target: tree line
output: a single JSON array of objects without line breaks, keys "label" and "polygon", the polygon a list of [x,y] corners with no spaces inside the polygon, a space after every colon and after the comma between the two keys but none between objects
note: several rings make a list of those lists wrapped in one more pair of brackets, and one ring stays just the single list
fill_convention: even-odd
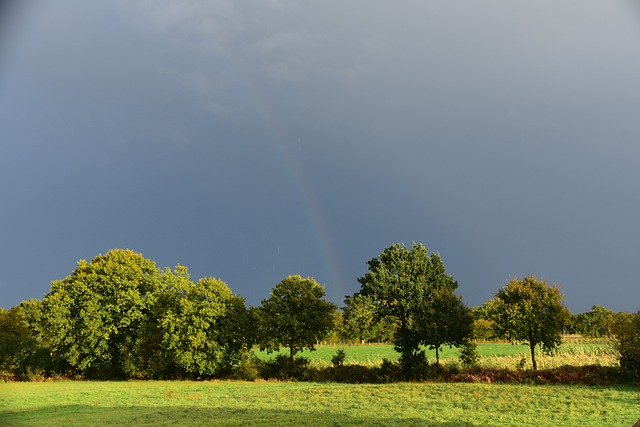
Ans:
[{"label": "tree line", "polygon": [[270,353],[285,348],[289,350],[285,365],[295,367],[297,353],[305,349],[314,350],[318,343],[330,339],[343,342],[391,341],[399,354],[398,365],[404,379],[418,378],[428,363],[424,348],[434,349],[438,366],[442,346],[459,346],[465,365],[476,362],[475,343],[478,339],[501,339],[529,345],[533,370],[537,369],[535,349],[551,352],[561,343],[562,333],[572,332],[592,336],[611,336],[617,339],[622,369],[633,378],[640,379],[640,314],[617,313],[595,305],[590,312],[571,315],[558,288],[532,276],[512,279],[481,307],[468,308],[456,292],[458,284],[446,270],[440,255],[417,243],[410,248],[394,243],[367,263],[369,271],[359,279],[360,291],[346,298],[341,309],[326,299],[324,288],[311,277],[291,276],[284,278],[257,307],[247,307],[245,299],[234,293],[222,280],[208,277],[192,281],[186,266],[161,269],[152,261],[130,250],[114,249],[87,262],[82,259],[68,277],[51,282],[50,290],[42,300],[32,299],[8,310],[0,309],[0,377],[7,379],[26,379],[35,375],[96,379],[165,379],[233,376],[234,369],[252,359],[251,350],[257,347]]}]

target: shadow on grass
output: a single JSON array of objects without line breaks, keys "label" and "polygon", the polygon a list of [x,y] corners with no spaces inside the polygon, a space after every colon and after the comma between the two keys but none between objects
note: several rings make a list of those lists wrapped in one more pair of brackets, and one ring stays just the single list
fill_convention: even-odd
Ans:
[{"label": "shadow on grass", "polygon": [[309,411],[291,410],[273,410],[225,408],[171,407],[146,407],[136,406],[111,408],[85,405],[67,405],[53,408],[16,411],[0,411],[0,426],[6,427],[37,426],[102,426],[106,425],[153,426],[236,426],[252,425],[257,426],[421,426],[446,427],[473,427],[481,425],[462,421],[453,421],[439,422],[426,419],[391,417],[378,418],[371,416],[362,417],[330,412],[322,412],[321,408]]}]

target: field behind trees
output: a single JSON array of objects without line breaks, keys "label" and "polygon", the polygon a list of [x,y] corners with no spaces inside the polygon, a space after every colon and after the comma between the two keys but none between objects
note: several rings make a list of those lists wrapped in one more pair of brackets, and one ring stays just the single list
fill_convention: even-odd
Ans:
[{"label": "field behind trees", "polygon": [[171,381],[95,382],[62,381],[39,383],[0,383],[0,426],[57,426],[116,425],[161,426],[177,425],[192,426],[218,425],[225,426],[254,425],[401,426],[413,425],[449,427],[488,426],[632,426],[640,417],[637,410],[640,399],[639,389],[629,386],[603,386],[508,384],[456,384],[434,383],[352,384],[320,383],[215,381],[209,382]]},{"label": "field behind trees", "polygon": [[[615,349],[613,340],[607,339],[585,339],[567,338],[559,348],[551,355],[540,352],[538,356],[540,369],[550,369],[568,365],[575,366],[597,365],[604,366],[618,366],[618,354]],[[393,345],[385,344],[373,344],[348,346],[338,344],[336,345],[322,345],[317,347],[316,351],[302,351],[299,356],[307,358],[316,366],[327,366],[331,364],[331,360],[338,350],[342,350],[346,353],[344,364],[356,364],[366,366],[379,366],[384,359],[395,361],[398,357],[398,353],[394,350]],[[514,344],[498,342],[476,344],[479,357],[477,365],[485,368],[516,369],[521,365],[528,363],[529,355],[529,347],[525,344]],[[444,367],[454,367],[459,365],[461,349],[445,347],[441,352],[441,362]],[[279,354],[286,354],[286,349],[276,353],[257,352],[258,357],[264,360],[272,359]],[[435,350],[424,349],[428,360],[433,362],[435,358]]]}]

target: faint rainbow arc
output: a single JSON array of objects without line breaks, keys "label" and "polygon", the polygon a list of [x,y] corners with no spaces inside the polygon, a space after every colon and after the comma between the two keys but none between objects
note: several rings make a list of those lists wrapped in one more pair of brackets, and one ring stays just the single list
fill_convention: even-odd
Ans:
[{"label": "faint rainbow arc", "polygon": [[[341,305],[347,293],[346,286],[346,281],[332,241],[330,237],[329,228],[322,214],[322,210],[313,196],[313,192],[297,161],[289,148],[288,139],[279,124],[279,120],[266,105],[265,101],[261,98],[256,99],[260,115],[268,129],[270,138],[281,156],[289,171],[307,216],[315,240],[322,258],[322,262],[324,269],[328,274],[329,283],[323,283],[326,287],[327,295],[330,299]],[[258,94],[254,94],[254,98],[259,98]]]}]

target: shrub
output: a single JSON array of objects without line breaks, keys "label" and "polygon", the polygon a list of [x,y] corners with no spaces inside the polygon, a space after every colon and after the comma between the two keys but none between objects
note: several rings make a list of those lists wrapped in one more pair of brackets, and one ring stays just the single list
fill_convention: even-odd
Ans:
[{"label": "shrub", "polygon": [[460,360],[464,366],[469,367],[475,366],[479,360],[479,356],[477,353],[477,347],[475,343],[471,341],[466,341],[463,346],[461,351]]},{"label": "shrub", "polygon": [[398,380],[402,378],[402,368],[400,363],[391,361],[387,358],[383,358],[378,372],[377,378],[377,382],[392,382]]},{"label": "shrub", "polygon": [[343,365],[346,358],[346,354],[344,350],[342,349],[338,349],[335,355],[331,358],[331,362],[335,368]]},{"label": "shrub", "polygon": [[253,381],[259,378],[261,369],[263,368],[264,364],[252,351],[247,353],[241,353],[237,365],[233,367],[231,374],[233,378],[246,381]]},{"label": "shrub", "polygon": [[365,366],[354,364],[350,364],[348,365],[332,366],[323,368],[309,369],[309,371],[316,381],[356,384],[369,383],[376,383],[381,382],[380,375],[380,367]]},{"label": "shrub", "polygon": [[263,379],[294,380],[309,380],[309,368],[310,360],[304,357],[297,357],[292,361],[288,355],[278,354],[275,358],[264,363],[260,373]]},{"label": "shrub", "polygon": [[628,379],[636,381],[640,380],[640,313],[632,314],[622,313],[617,319],[614,330],[617,341],[617,346],[620,356],[620,367],[622,372]]},{"label": "shrub", "polygon": [[7,380],[19,380],[24,381],[41,380],[53,367],[53,361],[48,350],[42,345],[35,334],[29,327],[25,312],[19,305],[8,310],[0,309],[0,378]]}]

